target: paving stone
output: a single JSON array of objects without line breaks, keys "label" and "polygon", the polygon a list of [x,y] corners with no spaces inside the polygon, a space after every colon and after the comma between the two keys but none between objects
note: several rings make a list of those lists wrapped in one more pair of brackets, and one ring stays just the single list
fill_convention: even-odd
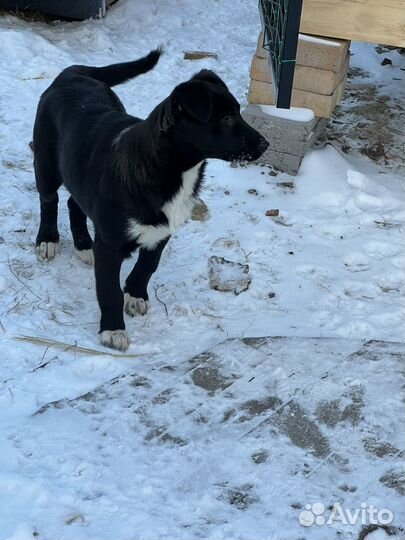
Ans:
[{"label": "paving stone", "polygon": [[[139,472],[144,471],[153,490],[145,491],[151,504],[164,509],[169,490],[196,502],[204,498],[204,505],[200,505],[198,524],[187,524],[187,536],[198,538],[201,521],[206,525],[205,536],[216,536],[217,524],[212,522],[213,510],[220,516],[222,505],[228,505],[248,519],[257,519],[257,509],[276,523],[288,523],[287,533],[278,535],[278,540],[361,538],[361,521],[349,526],[335,521],[332,526],[303,528],[298,519],[304,508],[315,501],[324,504],[326,518],[336,501],[344,508],[353,510],[365,503],[380,509],[387,508],[394,513],[393,530],[398,530],[405,517],[403,501],[404,489],[403,456],[405,437],[403,419],[404,345],[397,343],[326,338],[246,336],[242,339],[228,339],[189,359],[172,365],[142,362],[125,373],[77,397],[60,399],[40,407],[34,421],[37,437],[44,430],[53,429],[52,455],[63,456],[67,445],[79,453],[82,446],[92,450],[92,462],[85,466],[103,476],[121,470],[126,461],[139,460]],[[50,461],[48,448],[34,448],[30,451],[45,453],[34,457],[46,474]],[[78,507],[86,505],[88,493],[84,490],[76,493]],[[119,444],[120,463],[115,463],[110,453]],[[180,504],[179,515],[175,507],[169,510],[179,520],[179,530],[183,531]],[[133,496],[146,497],[135,485]],[[145,444],[148,452],[138,452]],[[25,452],[23,437],[19,442]]]}]

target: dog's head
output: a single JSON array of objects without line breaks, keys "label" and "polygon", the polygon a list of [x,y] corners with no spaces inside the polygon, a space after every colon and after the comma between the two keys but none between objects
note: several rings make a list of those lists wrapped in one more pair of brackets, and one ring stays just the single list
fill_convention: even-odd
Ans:
[{"label": "dog's head", "polygon": [[207,70],[202,70],[188,81],[177,86],[169,97],[167,114],[164,119],[165,124],[164,129],[170,130],[170,135],[175,141],[177,146],[192,149],[203,159],[208,158],[215,158],[228,161],[241,160],[253,161],[261,156],[268,147],[266,139],[244,121],[240,114],[240,106],[225,84],[214,72]]}]

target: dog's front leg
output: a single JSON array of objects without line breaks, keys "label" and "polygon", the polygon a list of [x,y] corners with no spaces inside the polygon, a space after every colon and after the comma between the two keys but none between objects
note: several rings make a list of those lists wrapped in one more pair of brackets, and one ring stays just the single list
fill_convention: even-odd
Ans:
[{"label": "dog's front leg", "polygon": [[123,316],[123,293],[120,286],[120,270],[123,260],[122,255],[116,250],[105,244],[96,232],[95,240],[93,245],[95,262],[96,293],[101,312],[100,330],[101,342],[105,346],[124,351],[128,348],[130,341],[126,331]]},{"label": "dog's front leg", "polygon": [[125,308],[126,313],[132,316],[138,314],[143,315],[147,312],[149,305],[147,287],[150,279],[152,275],[156,270],[158,266],[162,252],[170,237],[163,240],[153,249],[140,248],[139,253],[139,257],[133,269],[128,277],[124,288]]}]

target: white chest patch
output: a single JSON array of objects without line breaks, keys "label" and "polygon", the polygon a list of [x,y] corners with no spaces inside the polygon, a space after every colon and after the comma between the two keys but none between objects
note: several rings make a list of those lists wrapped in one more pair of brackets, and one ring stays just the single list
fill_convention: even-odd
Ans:
[{"label": "white chest patch", "polygon": [[131,218],[128,225],[128,233],[131,240],[136,240],[143,248],[150,249],[154,249],[158,243],[172,234],[187,220],[189,219],[196,201],[193,195],[195,185],[199,177],[199,171],[202,161],[190,169],[182,173],[182,185],[170,201],[166,202],[161,209],[168,221],[168,224],[153,226],[155,225],[144,225]]}]

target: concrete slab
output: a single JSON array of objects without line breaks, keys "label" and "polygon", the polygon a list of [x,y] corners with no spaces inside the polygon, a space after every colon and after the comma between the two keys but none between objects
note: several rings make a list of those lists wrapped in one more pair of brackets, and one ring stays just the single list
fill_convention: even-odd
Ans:
[{"label": "concrete slab", "polygon": [[[347,511],[364,511],[371,506],[390,512],[389,531],[397,533],[405,520],[403,459],[404,455],[403,388],[404,345],[399,343],[337,339],[277,337],[254,337],[242,339],[229,339],[178,365],[142,365],[142,376],[135,371],[116,378],[83,395],[46,404],[34,415],[36,429],[54,429],[54,455],[63,455],[64,448],[93,448],[94,463],[85,465],[101,477],[121,474],[123,465],[128,459],[138,460],[141,477],[148,471],[148,486],[140,486],[132,495],[154,515],[158,508],[160,520],[167,524],[169,537],[205,538],[236,537],[243,511],[243,523],[251,524],[255,531],[248,538],[259,540],[258,529],[263,532],[261,537],[282,540],[366,539],[367,525],[359,518],[347,524]],[[88,490],[76,490],[77,506],[85,505]],[[196,508],[195,515],[187,517],[183,507],[186,500]],[[46,472],[50,456],[35,456]],[[113,457],[118,444],[120,458],[118,463]]]}]

